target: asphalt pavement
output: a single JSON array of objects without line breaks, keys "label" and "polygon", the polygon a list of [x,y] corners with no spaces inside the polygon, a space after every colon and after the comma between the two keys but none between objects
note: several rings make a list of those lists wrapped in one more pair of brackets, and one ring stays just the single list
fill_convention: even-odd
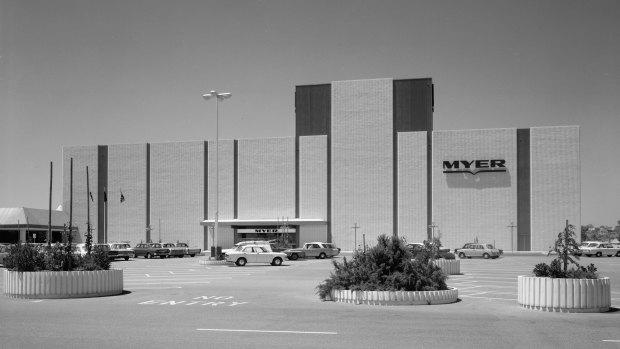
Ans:
[{"label": "asphalt pavement", "polygon": [[[612,278],[612,310],[606,313],[588,314],[552,313],[523,309],[517,304],[517,275],[530,275],[535,263],[552,260],[553,256],[504,256],[496,260],[469,259],[461,260],[461,275],[449,276],[448,285],[459,289],[459,301],[455,304],[410,306],[373,306],[320,301],[315,287],[333,271],[332,259],[287,261],[279,267],[262,264],[249,264],[244,267],[229,265],[200,265],[199,260],[206,257],[174,259],[133,259],[113,262],[112,267],[124,270],[124,293],[118,296],[80,299],[26,300],[0,296],[0,348],[170,348],[181,347],[234,348],[367,348],[390,347],[423,348],[453,347],[468,348],[488,347],[499,348],[620,348],[620,258],[581,258],[582,264],[595,263],[601,275]],[[4,289],[4,280],[0,280],[0,287]]]}]

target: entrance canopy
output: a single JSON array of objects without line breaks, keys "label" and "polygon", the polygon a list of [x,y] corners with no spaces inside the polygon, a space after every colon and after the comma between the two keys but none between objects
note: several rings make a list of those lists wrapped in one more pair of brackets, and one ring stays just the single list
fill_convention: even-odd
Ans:
[{"label": "entrance canopy", "polygon": [[[313,219],[295,218],[286,220],[278,219],[228,219],[218,220],[218,225],[225,226],[257,226],[292,225],[297,225],[301,226],[306,225],[314,225],[327,224],[327,221],[323,219]],[[215,220],[205,220],[201,222],[201,226],[211,226],[215,224]]]}]

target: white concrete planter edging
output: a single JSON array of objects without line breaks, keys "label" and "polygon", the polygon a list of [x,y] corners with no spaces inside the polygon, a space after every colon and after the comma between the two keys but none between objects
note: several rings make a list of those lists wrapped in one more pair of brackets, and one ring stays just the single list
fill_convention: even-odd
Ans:
[{"label": "white concrete planter edging", "polygon": [[460,274],[460,260],[435,259],[437,260],[434,260],[434,264],[440,267],[445,274],[450,275],[455,275]]},{"label": "white concrete planter edging", "polygon": [[107,296],[120,294],[123,290],[123,270],[112,269],[114,270],[82,271],[57,271],[23,272],[4,270],[4,294],[9,297],[17,298],[38,299],[63,298],[81,298]]},{"label": "white concrete planter edging", "polygon": [[518,301],[521,306],[525,308],[553,312],[608,312],[611,305],[611,285],[609,277],[594,279],[573,279],[519,276],[518,279]]},{"label": "white concrete planter edging", "polygon": [[448,290],[438,291],[363,291],[341,290],[332,290],[330,295],[332,301],[358,304],[379,305],[421,305],[442,304],[455,303],[458,299],[458,290],[455,288],[449,288]]}]

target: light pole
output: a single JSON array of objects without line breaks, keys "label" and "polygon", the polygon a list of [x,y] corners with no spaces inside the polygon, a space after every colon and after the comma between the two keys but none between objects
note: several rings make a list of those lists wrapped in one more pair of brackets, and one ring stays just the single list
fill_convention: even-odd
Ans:
[{"label": "light pole", "polygon": [[[214,242],[215,252],[217,255],[217,242],[219,214],[219,102],[229,98],[233,95],[230,93],[218,93],[213,90],[206,94],[203,94],[203,98],[207,100],[215,98],[216,102],[216,196],[215,220],[214,225]],[[219,255],[214,257],[219,258]]]},{"label": "light pole", "polygon": [[511,229],[511,252],[514,252],[513,244],[514,240],[514,228],[518,226],[513,223],[515,222],[511,222],[507,227]]}]

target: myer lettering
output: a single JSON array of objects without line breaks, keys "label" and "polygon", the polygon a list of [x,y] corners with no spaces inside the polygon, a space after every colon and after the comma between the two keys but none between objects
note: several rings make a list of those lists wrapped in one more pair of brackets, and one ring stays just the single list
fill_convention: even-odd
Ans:
[{"label": "myer lettering", "polygon": [[473,160],[471,161],[465,160],[443,161],[443,167],[444,173],[467,173],[476,174],[482,172],[506,172],[505,160],[501,159],[493,159],[491,160]]}]

